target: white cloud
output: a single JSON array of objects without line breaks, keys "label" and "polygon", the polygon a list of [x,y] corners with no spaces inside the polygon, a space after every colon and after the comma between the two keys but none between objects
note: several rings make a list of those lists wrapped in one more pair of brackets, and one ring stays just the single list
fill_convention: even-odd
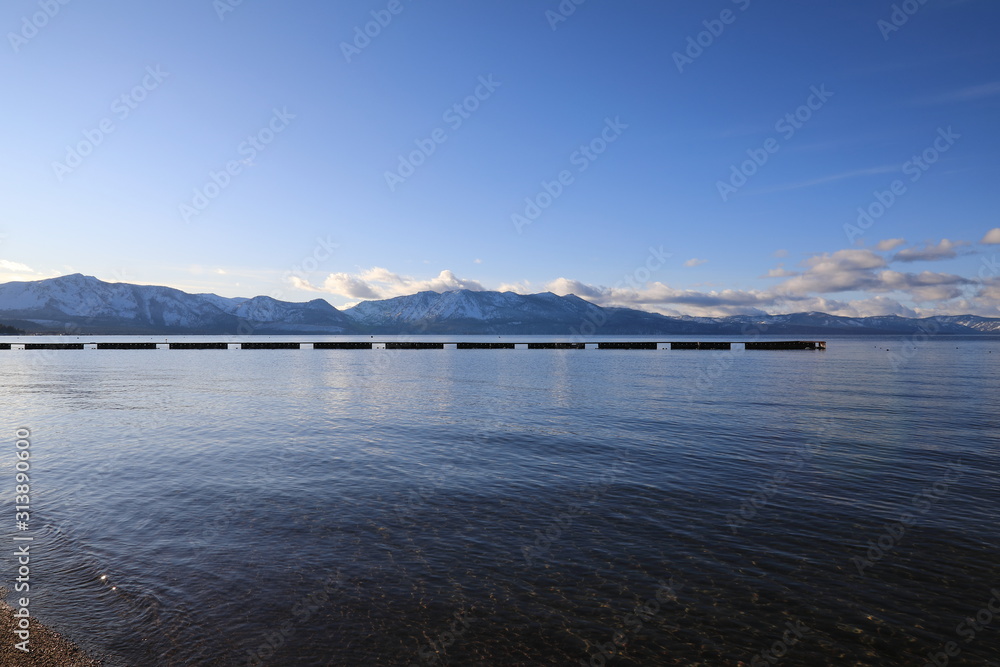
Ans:
[{"label": "white cloud", "polygon": [[987,232],[979,242],[979,243],[984,244],[1000,244],[1000,227],[991,229]]},{"label": "white cloud", "polygon": [[545,285],[545,290],[561,296],[569,294],[573,294],[596,302],[612,292],[612,288],[590,286],[578,281],[561,277]]},{"label": "white cloud", "polygon": [[869,317],[895,315],[903,317],[918,317],[918,312],[912,308],[904,306],[894,299],[880,295],[869,299],[857,300],[844,304],[833,314],[856,317]]},{"label": "white cloud", "polygon": [[990,300],[1000,304],[1000,282],[995,281],[984,284],[979,291],[977,295],[978,297]]},{"label": "white cloud", "polygon": [[506,283],[502,283],[497,289],[497,291],[504,292],[512,292],[520,294],[528,294],[536,292],[531,286],[530,281],[520,281],[522,282]]},{"label": "white cloud", "polygon": [[920,248],[910,248],[899,251],[892,259],[899,262],[928,261],[934,261],[953,258],[958,255],[956,249],[970,244],[965,241],[951,241],[948,239],[943,239],[935,245],[927,244]]},{"label": "white cloud", "polygon": [[890,251],[901,245],[906,243],[904,239],[900,238],[895,238],[893,239],[888,239],[880,241],[876,244],[876,250],[881,251]]},{"label": "white cloud", "polygon": [[589,285],[577,280],[560,278],[545,285],[547,290],[559,295],[574,294],[602,306],[613,306],[633,308],[670,315],[696,315],[711,316],[752,312],[764,312],[763,307],[773,304],[775,297],[767,292],[757,291],[726,290],[705,292],[675,288],[659,282],[649,283],[638,289]]},{"label": "white cloud", "polygon": [[759,191],[761,193],[769,193],[780,192],[797,189],[805,188],[857,177],[895,172],[899,169],[898,165],[884,165],[881,166],[848,171],[829,175],[805,181],[782,185]]},{"label": "white cloud", "polygon": [[15,281],[33,281],[57,276],[62,274],[57,272],[44,273],[36,270],[23,263],[2,259],[0,259],[0,283]]},{"label": "white cloud", "polygon": [[345,273],[335,273],[327,276],[323,284],[322,291],[353,298],[366,299],[378,299],[393,295],[384,294],[362,278]]},{"label": "white cloud", "polygon": [[[430,278],[402,276],[379,266],[355,273],[330,273],[321,286],[314,286],[298,278],[291,278],[296,287],[345,297],[353,302],[406,295],[426,290],[441,292],[458,289],[511,291],[524,294],[548,291],[561,295],[573,294],[602,306],[629,307],[667,315],[708,316],[819,311],[851,317],[882,315],[919,316],[948,312],[959,314],[965,312],[1000,315],[1000,281],[977,281],[958,275],[933,271],[907,272],[890,269],[890,259],[872,249],[849,248],[811,256],[800,262],[798,270],[788,270],[782,263],[762,277],[782,279],[774,287],[766,289],[692,289],[673,286],[662,282],[608,286],[589,283],[563,276],[542,285],[526,281],[504,283],[495,288],[445,270]],[[940,242],[897,252],[891,259],[903,262],[946,257],[968,242],[944,240]],[[886,239],[875,246],[881,252],[892,251],[904,243],[902,239]],[[830,298],[844,293],[849,299]]]},{"label": "white cloud", "polygon": [[787,256],[788,254],[788,250],[786,249],[777,249],[772,255],[773,257],[778,258],[783,258]]},{"label": "white cloud", "polygon": [[476,281],[458,278],[451,270],[443,270],[436,277],[423,280],[393,273],[383,267],[374,267],[358,274],[338,273],[329,274],[321,287],[316,287],[293,275],[290,279],[295,287],[306,290],[329,293],[361,300],[372,299],[384,299],[426,291],[441,292],[464,289],[479,291],[486,289],[482,284]]},{"label": "white cloud", "polygon": [[[776,286],[774,292],[787,298],[804,299],[816,294],[847,292],[864,292],[877,295],[888,293],[897,293],[917,303],[946,301],[962,297],[964,286],[971,285],[973,281],[958,275],[925,271],[918,273],[906,273],[888,269],[885,259],[868,250],[852,249],[811,257],[804,261],[805,271]],[[947,252],[950,246],[946,245],[923,251],[933,253]],[[884,308],[886,302],[876,302],[878,308]]]},{"label": "white cloud", "polygon": [[684,262],[684,267],[695,267],[708,262],[708,260],[706,259],[693,258]]},{"label": "white cloud", "polygon": [[783,264],[779,264],[777,268],[770,269],[763,277],[767,278],[784,277],[789,277],[797,275],[795,272],[789,271],[785,269]]},{"label": "white cloud", "polygon": [[959,276],[925,271],[918,274],[909,274],[888,270],[880,273],[881,289],[892,291],[902,291],[907,293],[917,302],[942,301],[959,297],[961,293],[960,287],[970,282]]},{"label": "white cloud", "polygon": [[1000,82],[988,82],[988,83],[971,86],[939,94],[918,99],[915,103],[925,105],[931,105],[955,103],[965,103],[1000,95]]},{"label": "white cloud", "polygon": [[805,295],[811,293],[832,293],[846,291],[864,290],[878,284],[872,270],[886,266],[886,260],[868,249],[845,249],[808,258],[801,263],[807,268],[803,273],[794,277],[774,289],[785,294]]},{"label": "white cloud", "polygon": [[24,264],[7,260],[0,260],[0,270],[6,272],[29,273],[35,273],[31,268]]},{"label": "white cloud", "polygon": [[880,280],[888,289],[906,289],[918,287],[967,284],[971,281],[957,275],[924,271],[918,274],[897,272],[893,270],[884,270],[877,275]]}]

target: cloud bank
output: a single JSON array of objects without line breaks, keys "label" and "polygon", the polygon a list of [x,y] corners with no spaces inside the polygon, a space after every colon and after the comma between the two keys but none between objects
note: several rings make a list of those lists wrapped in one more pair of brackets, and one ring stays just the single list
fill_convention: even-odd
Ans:
[{"label": "cloud bank", "polygon": [[[561,295],[573,294],[603,306],[629,307],[674,316],[711,316],[818,311],[847,316],[897,315],[911,317],[939,314],[973,314],[1000,317],[1000,268],[994,258],[984,257],[977,274],[971,277],[926,269],[918,271],[905,270],[910,264],[938,262],[977,252],[970,241],[944,239],[911,245],[901,238],[881,240],[872,248],[851,248],[808,256],[791,269],[780,264],[761,277],[778,281],[769,288],[701,290],[672,286],[666,282],[652,280],[639,284],[596,285],[563,276],[537,286],[525,281],[486,287],[479,281],[456,276],[452,271],[442,270],[435,278],[423,279],[400,275],[379,266],[356,273],[332,273],[317,287],[293,277],[298,288],[359,300],[391,298],[427,290],[439,292],[463,289],[478,291],[489,289],[527,293],[548,291]],[[1000,227],[988,231],[980,241],[981,245],[1000,244]],[[697,266],[707,260],[689,259],[682,266]]]}]

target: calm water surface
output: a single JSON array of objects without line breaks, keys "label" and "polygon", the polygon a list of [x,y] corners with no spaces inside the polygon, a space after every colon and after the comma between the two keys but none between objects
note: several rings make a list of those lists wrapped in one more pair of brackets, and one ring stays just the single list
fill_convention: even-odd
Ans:
[{"label": "calm water surface", "polygon": [[[311,351],[1,351],[3,441],[0,471],[5,497],[13,501],[15,428],[30,428],[32,460],[32,614],[114,665],[920,665],[956,641],[952,665],[1000,664],[1000,616],[988,610],[1000,586],[1000,344],[998,340],[829,339],[828,351]],[[16,568],[11,528],[0,561],[0,582],[12,590]]]}]

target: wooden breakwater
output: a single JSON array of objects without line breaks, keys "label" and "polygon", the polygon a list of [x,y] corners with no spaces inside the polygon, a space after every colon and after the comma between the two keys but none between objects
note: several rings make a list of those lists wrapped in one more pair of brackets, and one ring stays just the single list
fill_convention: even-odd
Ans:
[{"label": "wooden breakwater", "polygon": [[96,349],[130,349],[153,350],[157,349],[157,343],[141,342],[100,342],[102,343],[96,343]]},{"label": "wooden breakwater", "polygon": [[765,342],[758,341],[744,343],[746,350],[788,350],[795,349],[826,350],[826,345],[825,341],[771,341]]},{"label": "wooden breakwater", "polygon": [[144,350],[168,349],[173,350],[270,350],[293,349],[338,350],[378,349],[393,350],[432,350],[455,349],[464,350],[529,349],[567,350],[572,349],[628,350],[730,350],[742,344],[744,350],[807,350],[820,351],[826,349],[826,341],[760,341],[738,342],[704,341],[609,341],[587,342],[491,342],[479,341],[453,342],[411,341],[374,341],[370,342],[346,341],[295,342],[273,341],[233,342],[216,341],[152,342],[82,342],[0,343],[0,350],[82,350],[89,349]]}]

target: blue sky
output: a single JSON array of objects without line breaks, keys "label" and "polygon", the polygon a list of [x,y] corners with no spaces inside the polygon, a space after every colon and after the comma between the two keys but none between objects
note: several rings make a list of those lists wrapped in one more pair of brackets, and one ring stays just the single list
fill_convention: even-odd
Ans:
[{"label": "blue sky", "polygon": [[366,299],[457,288],[571,292],[600,303],[689,315],[820,310],[847,315],[965,313],[1000,316],[998,180],[1000,173],[1000,6],[990,0],[820,2],[489,0],[475,2],[206,0],[137,3],[120,0],[9,0],[0,11],[0,74],[5,82],[0,233],[0,281],[31,280],[78,272],[106,280],[156,284],[229,296],[267,294],[293,302],[322,297],[339,307]]}]

